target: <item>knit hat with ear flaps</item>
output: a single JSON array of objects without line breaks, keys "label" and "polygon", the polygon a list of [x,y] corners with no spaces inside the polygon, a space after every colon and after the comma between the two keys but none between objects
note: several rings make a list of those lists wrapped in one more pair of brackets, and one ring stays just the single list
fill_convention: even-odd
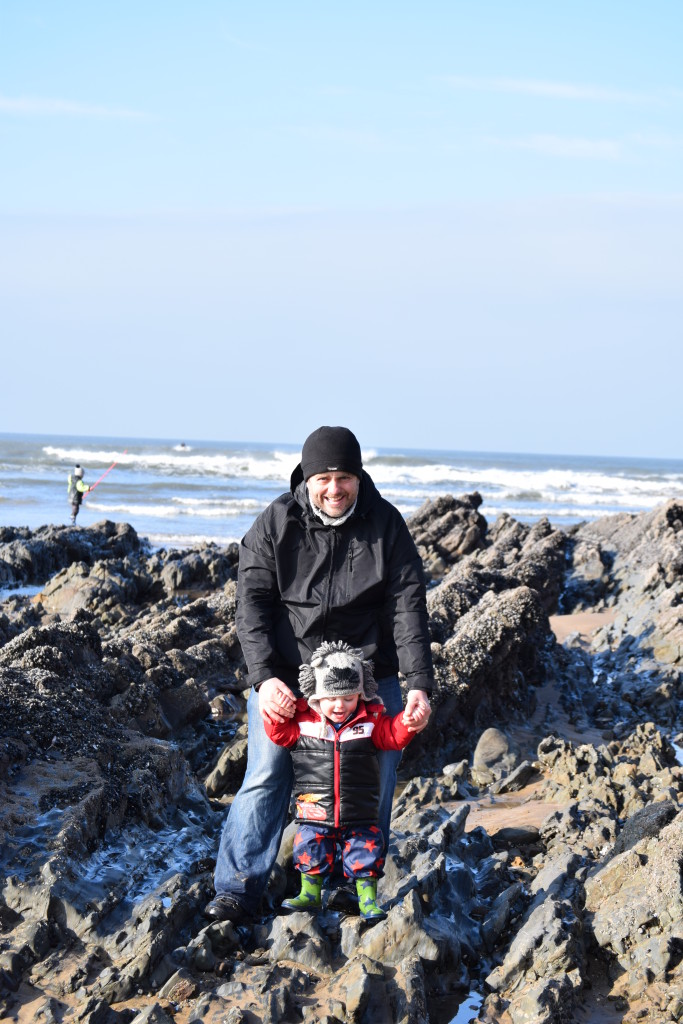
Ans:
[{"label": "knit hat with ear flaps", "polygon": [[378,685],[374,677],[373,665],[371,661],[364,659],[362,650],[353,648],[343,641],[324,642],[312,655],[310,664],[301,665],[299,672],[299,685],[303,695],[314,710],[319,710],[318,703],[321,698],[333,698],[358,694],[362,699],[382,703],[381,699],[377,695]]}]

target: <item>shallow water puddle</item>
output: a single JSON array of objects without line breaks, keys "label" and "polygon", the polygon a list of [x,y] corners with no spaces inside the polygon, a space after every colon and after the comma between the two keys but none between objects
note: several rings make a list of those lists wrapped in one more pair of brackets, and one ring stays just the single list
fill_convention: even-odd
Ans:
[{"label": "shallow water puddle", "polygon": [[469,1024],[476,1020],[480,1008],[483,1002],[483,996],[479,993],[475,991],[471,991],[466,997],[460,1005],[456,1014],[451,1019],[449,1024]]},{"label": "shallow water puddle", "polygon": [[222,816],[217,814],[214,821],[190,809],[177,812],[175,824],[155,831],[142,824],[137,824],[111,834],[106,842],[79,866],[79,875],[86,881],[119,890],[121,896],[135,903],[146,897],[170,878],[179,873],[189,874],[196,863],[215,854],[217,847],[217,835],[222,823]]},{"label": "shallow water puddle", "polygon": [[[215,856],[223,816],[218,813],[207,818],[205,811],[199,812],[191,808],[176,811],[173,823],[157,831],[139,823],[109,833],[102,845],[83,859],[70,859],[67,874],[74,881],[107,892],[115,892],[117,899],[135,904],[153,892],[170,878],[179,873],[191,873],[197,862]],[[53,856],[53,843],[64,822],[64,811],[53,807],[30,823],[18,828],[0,847],[0,870],[9,871],[21,881],[36,876]],[[58,872],[64,876],[63,861]]]},{"label": "shallow water puddle", "polygon": [[22,881],[38,873],[42,864],[50,857],[50,843],[61,829],[64,819],[64,810],[57,808],[53,808],[40,815],[31,823],[16,828],[12,834],[6,837],[0,846],[0,869],[5,873],[10,872]]},{"label": "shallow water puddle", "polygon": [[25,585],[21,586],[13,586],[0,588],[0,603],[13,597],[33,597],[40,593],[43,588],[41,585]]}]

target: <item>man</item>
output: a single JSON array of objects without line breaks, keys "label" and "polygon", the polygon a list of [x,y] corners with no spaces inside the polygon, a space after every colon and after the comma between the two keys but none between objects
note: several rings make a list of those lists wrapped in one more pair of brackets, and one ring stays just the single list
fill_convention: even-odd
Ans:
[{"label": "man", "polygon": [[81,466],[76,464],[73,474],[69,474],[67,491],[69,500],[71,504],[71,521],[74,525],[84,496],[90,489],[84,482],[84,472]]},{"label": "man", "polygon": [[[299,668],[324,641],[345,641],[372,660],[379,693],[390,715],[398,714],[403,704],[397,671],[401,671],[408,685],[406,709],[411,731],[419,732],[427,725],[433,677],[425,590],[420,559],[401,513],[381,496],[363,467],[359,442],[348,428],[322,426],[305,440],[300,463],[291,476],[291,491],[278,497],[256,520],[240,544],[236,624],[252,687],[248,703],[248,761],[244,781],[232,804],[222,834],[215,872],[215,897],[204,910],[209,919],[239,921],[256,913],[277,854],[289,807],[292,784],[291,754],[268,739],[263,722],[282,722],[295,714]],[[380,772],[379,824],[388,843],[390,815],[400,751],[379,751]]]}]

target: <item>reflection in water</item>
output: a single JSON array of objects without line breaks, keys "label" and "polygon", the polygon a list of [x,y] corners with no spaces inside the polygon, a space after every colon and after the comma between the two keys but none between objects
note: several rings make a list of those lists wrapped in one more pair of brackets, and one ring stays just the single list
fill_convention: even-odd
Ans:
[{"label": "reflection in water", "polygon": [[133,903],[138,902],[176,873],[191,873],[191,865],[216,853],[217,835],[222,819],[220,814],[215,814],[215,827],[211,828],[211,822],[190,809],[177,812],[173,826],[154,831],[142,824],[134,825],[109,835],[106,844],[92,854],[79,868],[79,873],[85,880],[113,888],[124,882],[122,896]]},{"label": "reflection in water", "polygon": [[479,993],[475,991],[471,991],[461,1003],[455,1016],[451,1018],[450,1024],[469,1024],[477,1018],[478,1012],[481,1007],[483,1000],[483,996]]}]

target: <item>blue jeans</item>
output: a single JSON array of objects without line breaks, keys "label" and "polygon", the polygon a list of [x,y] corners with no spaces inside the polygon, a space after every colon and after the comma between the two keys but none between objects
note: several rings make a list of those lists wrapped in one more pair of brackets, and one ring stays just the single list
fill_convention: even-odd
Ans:
[{"label": "blue jeans", "polygon": [[[242,785],[231,806],[221,836],[214,877],[215,893],[233,895],[249,913],[257,910],[278,852],[283,831],[288,817],[293,779],[291,756],[289,750],[274,743],[266,734],[258,707],[258,693],[252,689],[248,701],[248,755],[246,772]],[[378,823],[388,844],[391,810],[398,766],[401,756],[401,751],[378,751],[380,770],[380,799]],[[397,675],[378,680],[378,692],[391,716],[402,709],[402,698]]]}]

